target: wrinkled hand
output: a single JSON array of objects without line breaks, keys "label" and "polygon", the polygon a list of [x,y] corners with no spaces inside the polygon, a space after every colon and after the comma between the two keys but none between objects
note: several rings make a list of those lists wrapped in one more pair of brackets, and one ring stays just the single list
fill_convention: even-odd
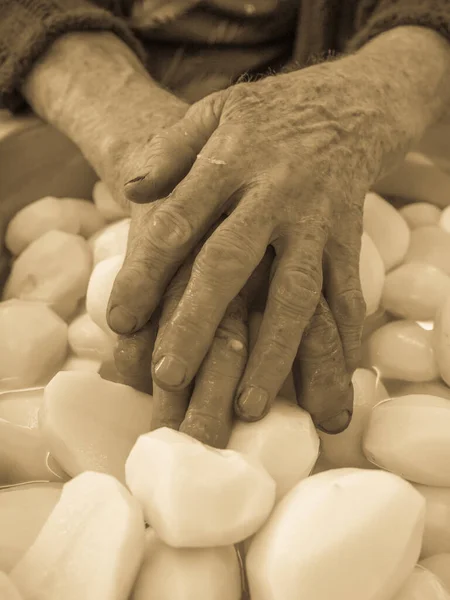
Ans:
[{"label": "wrinkled hand", "polygon": [[120,336],[115,351],[115,365],[122,382],[147,392],[152,388],[154,401],[153,406],[152,430],[164,426],[180,430],[203,442],[216,447],[225,447],[230,436],[233,417],[233,401],[236,390],[245,368],[248,352],[248,314],[254,298],[266,289],[274,254],[268,249],[263,259],[238,295],[231,301],[218,327],[206,356],[192,384],[178,391],[166,391],[151,382],[150,364],[154,345],[158,343],[171,319],[187,286],[197,250],[188,257],[167,288],[160,306],[148,323],[140,330],[133,334]]},{"label": "wrinkled hand", "polygon": [[[151,429],[165,426],[182,431],[203,442],[215,447],[225,448],[229,439],[234,415],[233,406],[234,395],[245,369],[248,352],[255,344],[267,296],[274,253],[270,247],[237,297],[233,299],[217,329],[212,343],[202,364],[191,385],[178,391],[166,391],[152,383],[149,367],[154,346],[161,338],[185,291],[195,259],[197,248],[179,270],[167,289],[160,306],[148,323],[140,330],[133,334],[120,336],[115,352],[115,365],[118,372],[118,381],[149,393],[153,392],[153,415]],[[352,410],[352,391],[338,332],[327,303],[322,296],[315,313],[304,334],[293,368],[296,392],[299,403],[313,415],[318,415],[329,409],[329,404],[337,401],[340,407],[343,394],[347,407]]]},{"label": "wrinkled hand", "polygon": [[[237,296],[271,244],[276,251],[276,259],[261,330],[236,393],[236,411],[246,420],[260,419],[269,409],[270,404],[291,369],[304,331],[318,307],[322,287],[337,328],[348,373],[357,366],[365,307],[359,283],[359,257],[364,197],[382,164],[377,135],[382,118],[372,98],[354,74],[352,61],[343,60],[251,83],[242,83],[194,104],[182,120],[153,139],[147,152],[149,165],[127,186],[128,197],[136,202],[147,202],[169,195],[154,211],[150,206],[139,233],[140,243],[129,253],[112,291],[109,309],[109,325],[119,333],[129,333],[142,328],[154,312],[172,276],[212,224],[223,214],[229,215],[204,244],[194,262],[189,282],[153,353],[153,379],[165,391],[179,391],[189,386],[202,363],[229,304]],[[348,393],[337,404],[331,401],[313,416],[318,425],[349,409]],[[342,430],[342,414],[337,429]],[[326,429],[335,431],[332,423]]]}]

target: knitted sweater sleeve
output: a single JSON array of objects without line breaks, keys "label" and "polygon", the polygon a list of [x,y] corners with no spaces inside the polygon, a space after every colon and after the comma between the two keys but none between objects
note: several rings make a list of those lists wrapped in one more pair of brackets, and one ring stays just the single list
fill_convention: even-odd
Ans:
[{"label": "knitted sweater sleeve", "polygon": [[32,68],[34,63],[50,46],[57,37],[67,32],[85,30],[111,31],[128,44],[144,62],[145,52],[126,24],[119,0],[0,0],[0,108],[7,108],[14,112],[24,107],[25,102],[19,91],[22,83]]},{"label": "knitted sweater sleeve", "polygon": [[358,0],[355,13],[354,34],[347,44],[346,51],[353,52],[381,33],[399,26],[421,26],[432,29],[443,35],[450,43],[450,0]]}]

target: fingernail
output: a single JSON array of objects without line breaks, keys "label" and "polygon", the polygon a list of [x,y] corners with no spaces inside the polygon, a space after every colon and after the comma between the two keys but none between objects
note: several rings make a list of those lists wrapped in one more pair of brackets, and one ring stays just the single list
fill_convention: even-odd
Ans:
[{"label": "fingernail", "polygon": [[269,396],[266,391],[258,387],[251,386],[243,390],[243,391],[238,398],[237,402],[237,406],[242,417],[255,420],[259,419],[263,416],[269,401]]},{"label": "fingernail", "polygon": [[138,176],[130,180],[125,183],[125,186],[127,186],[131,184],[136,183],[145,179],[146,175],[141,175],[143,176]]},{"label": "fingernail", "polygon": [[160,383],[173,387],[180,385],[185,381],[187,370],[185,366],[178,358],[169,355],[165,355],[160,359],[154,368],[154,371]]},{"label": "fingernail", "polygon": [[109,315],[109,324],[111,328],[114,331],[119,334],[126,334],[133,333],[137,325],[137,320],[135,316],[130,313],[124,308],[120,306],[115,306],[110,310]]},{"label": "fingernail", "polygon": [[329,434],[337,434],[343,432],[349,425],[351,421],[352,416],[352,412],[348,410],[344,410],[334,416],[328,419],[317,425],[317,428],[323,432]]}]

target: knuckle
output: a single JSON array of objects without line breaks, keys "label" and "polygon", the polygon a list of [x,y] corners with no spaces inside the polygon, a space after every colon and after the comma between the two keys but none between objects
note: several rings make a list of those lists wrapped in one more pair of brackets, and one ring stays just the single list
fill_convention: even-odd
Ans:
[{"label": "knuckle", "polygon": [[173,253],[177,254],[181,250],[189,243],[193,234],[193,229],[186,215],[184,215],[179,207],[162,205],[159,209],[151,213],[149,217],[150,221],[147,236],[147,240],[148,244],[151,248],[171,254]]},{"label": "knuckle", "polygon": [[340,339],[333,319],[328,316],[322,315],[324,316],[315,316],[309,324],[304,338],[305,344],[308,348],[308,351],[315,355],[333,354],[338,350],[340,343]]},{"label": "knuckle", "polygon": [[232,274],[234,278],[240,278],[249,276],[252,270],[252,266],[259,261],[259,257],[252,246],[249,241],[236,232],[230,232],[215,236],[206,242],[199,253],[194,263],[193,273],[208,277],[219,283],[228,284],[227,278]]},{"label": "knuckle", "polygon": [[339,293],[334,300],[333,312],[334,312],[336,319],[344,328],[361,328],[366,315],[366,304],[361,289],[352,288]]},{"label": "knuckle", "polygon": [[300,319],[309,318],[317,305],[319,298],[319,291],[321,288],[322,277],[319,271],[309,267],[305,262],[302,266],[298,265],[285,270],[280,278],[275,281],[269,292],[269,298],[274,299],[281,309],[290,316],[295,319]]}]

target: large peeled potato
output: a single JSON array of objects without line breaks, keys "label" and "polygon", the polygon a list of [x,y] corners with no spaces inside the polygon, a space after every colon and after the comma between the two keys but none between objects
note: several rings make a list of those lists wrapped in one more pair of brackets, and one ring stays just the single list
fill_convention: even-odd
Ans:
[{"label": "large peeled potato", "polygon": [[386,472],[355,469],[337,469],[312,476],[302,481],[277,505],[263,528],[255,535],[248,552],[246,562],[251,600],[329,600],[333,598],[349,600],[391,600],[411,572],[419,556],[424,521],[425,501],[410,485],[399,477]]}]

